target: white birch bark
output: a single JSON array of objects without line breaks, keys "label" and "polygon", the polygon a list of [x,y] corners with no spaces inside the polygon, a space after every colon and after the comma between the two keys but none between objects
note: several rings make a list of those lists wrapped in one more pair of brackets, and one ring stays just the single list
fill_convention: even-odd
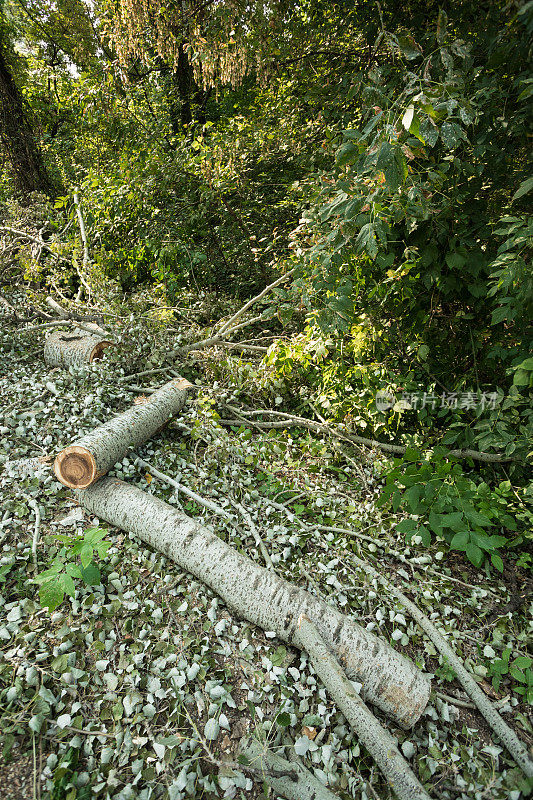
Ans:
[{"label": "white birch bark", "polygon": [[402,727],[409,728],[418,720],[429,700],[430,680],[410,661],[390,646],[317,597],[288,582],[239,553],[203,526],[155,497],[114,478],[106,478],[76,494],[84,508],[113,525],[135,534],[150,546],[163,553],[216,592],[236,615],[278,635],[282,640],[301,649],[305,649],[297,623],[302,612],[313,621],[324,640],[339,660],[349,678],[359,681],[365,697],[380,708]]},{"label": "white birch bark", "polygon": [[337,706],[375,761],[399,800],[430,800],[429,796],[398,749],[395,741],[391,735],[378,721],[370,711],[346,676],[337,660],[329,651],[313,623],[303,615],[299,621],[300,637],[316,671]]},{"label": "white birch bark", "polygon": [[290,762],[269,750],[267,745],[263,746],[255,739],[251,737],[241,741],[239,749],[240,753],[245,756],[250,767],[260,772],[261,777],[273,788],[276,795],[281,795],[289,800],[338,800],[337,796],[322,784],[311,772],[298,762]]},{"label": "white birch bark", "polygon": [[379,572],[370,564],[351,554],[351,559],[356,563],[366,572],[376,577],[384,586],[387,592],[397,598],[412,617],[421,627],[455,673],[457,678],[478,709],[502,743],[529,779],[533,778],[533,759],[527,748],[520,740],[513,729],[508,725],[482,690],[448,642],[446,638],[423,612],[399,589],[383,574]]},{"label": "white birch bark", "polygon": [[105,474],[132,449],[145,442],[166,424],[170,418],[182,409],[186,401],[189,389],[193,385],[181,378],[168,382],[153,393],[142,404],[136,404],[80,439],[59,453],[54,462],[54,472],[59,481],[71,488],[85,488]]},{"label": "white birch bark", "polygon": [[79,366],[90,363],[101,358],[105,349],[114,343],[96,334],[92,335],[79,329],[72,331],[55,331],[47,337],[44,347],[44,359],[46,364],[50,366]]}]

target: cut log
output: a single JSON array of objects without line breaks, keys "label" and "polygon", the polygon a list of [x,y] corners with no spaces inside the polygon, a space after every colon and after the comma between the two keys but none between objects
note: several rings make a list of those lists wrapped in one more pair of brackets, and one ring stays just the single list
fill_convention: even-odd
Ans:
[{"label": "cut log", "polygon": [[327,645],[335,654],[349,678],[361,682],[363,695],[404,728],[410,728],[419,718],[427,704],[430,691],[430,680],[415,665],[389,645],[319,598],[288,582],[239,553],[203,526],[171,506],[135,487],[113,478],[106,478],[77,493],[77,497],[84,508],[112,525],[133,533],[153,548],[163,553],[216,592],[236,615],[268,631],[274,631],[283,641],[305,650],[298,626],[298,618],[303,613],[313,621]]},{"label": "cut log", "polygon": [[192,383],[182,378],[171,380],[139,404],[135,404],[127,410],[91,432],[59,453],[54,462],[54,472],[59,481],[68,487],[76,489],[86,488],[105,474],[132,449],[147,441],[184,407]]},{"label": "cut log", "polygon": [[80,329],[76,329],[72,331],[55,331],[49,335],[45,342],[44,351],[44,359],[46,364],[50,366],[79,366],[91,363],[102,358],[104,350],[114,343],[102,337],[97,331],[92,335]]},{"label": "cut log", "polygon": [[378,721],[370,711],[346,676],[337,660],[329,651],[315,625],[303,614],[299,621],[300,635],[316,672],[328,690],[332,698],[360,740],[372,756],[399,800],[430,800],[430,797],[398,749],[396,742],[391,735]]}]

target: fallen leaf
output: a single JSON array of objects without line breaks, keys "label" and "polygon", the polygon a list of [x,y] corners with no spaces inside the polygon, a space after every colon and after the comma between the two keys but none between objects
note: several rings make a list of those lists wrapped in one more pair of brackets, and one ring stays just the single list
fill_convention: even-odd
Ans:
[{"label": "fallen leaf", "polygon": [[496,699],[500,699],[500,694],[494,690],[491,684],[484,680],[481,680],[479,684],[485,693],[490,697]]},{"label": "fallen leaf", "polygon": [[311,741],[315,739],[317,735],[317,730],[313,727],[303,726],[302,731],[303,735],[307,736],[310,741],[311,739]]}]

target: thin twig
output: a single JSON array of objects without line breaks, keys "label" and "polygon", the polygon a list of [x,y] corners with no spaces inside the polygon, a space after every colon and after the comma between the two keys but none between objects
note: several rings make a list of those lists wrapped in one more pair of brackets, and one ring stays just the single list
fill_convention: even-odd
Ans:
[{"label": "thin twig", "polygon": [[235,329],[234,324],[249,308],[264,297],[269,292],[283,282],[295,272],[295,268],[287,272],[265,288],[257,295],[251,299],[240,309],[225,323],[219,328],[218,333],[220,336],[231,328]]},{"label": "thin twig", "polygon": [[32,540],[32,558],[34,571],[37,571],[38,566],[37,561],[37,549],[39,541],[40,533],[41,516],[38,504],[33,498],[25,494],[23,496],[26,500],[28,504],[34,512],[35,516],[34,530]]},{"label": "thin twig", "polygon": [[216,514],[225,518],[231,520],[232,516],[222,508],[214,503],[202,497],[187,487],[179,483],[174,479],[160,471],[142,459],[138,457],[134,463],[137,464],[148,470],[150,474],[174,487],[177,491],[181,492],[199,504]]},{"label": "thin twig", "polygon": [[262,555],[268,569],[274,570],[274,566],[269,553],[250,515],[240,503],[233,501],[235,506],[239,511],[246,521],[248,526],[252,532],[255,541]]}]

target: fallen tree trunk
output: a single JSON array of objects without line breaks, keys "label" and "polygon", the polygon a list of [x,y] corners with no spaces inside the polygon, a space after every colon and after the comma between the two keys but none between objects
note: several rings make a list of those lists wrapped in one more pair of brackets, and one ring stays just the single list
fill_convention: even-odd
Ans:
[{"label": "fallen tree trunk", "polygon": [[203,526],[157,498],[117,479],[107,478],[76,494],[84,508],[113,525],[133,533],[152,547],[166,555],[216,592],[237,615],[268,631],[273,631],[283,640],[301,649],[305,649],[297,623],[302,613],[313,621],[327,645],[339,660],[349,678],[360,681],[365,696],[404,728],[409,728],[418,720],[429,699],[430,681],[414,664],[391,647],[319,598],[288,582],[239,553]]},{"label": "fallen tree trunk", "polygon": [[358,558],[355,554],[350,554],[350,559],[359,565],[365,572],[374,576],[383,584],[387,592],[397,598],[430,639],[443,657],[447,666],[453,670],[457,678],[478,709],[502,743],[529,779],[533,778],[533,759],[527,748],[520,740],[513,729],[508,725],[482,690],[448,642],[446,638],[417,606],[381,572],[368,563]]},{"label": "fallen tree trunk", "polygon": [[86,327],[84,331],[78,328],[73,331],[55,331],[46,338],[44,349],[44,359],[46,364],[50,366],[79,366],[90,363],[101,358],[105,349],[114,343],[104,338],[96,332],[88,333]]},{"label": "fallen tree trunk", "polygon": [[170,418],[182,409],[186,401],[189,389],[193,385],[181,378],[172,380],[157,390],[140,404],[136,404],[127,410],[91,432],[59,453],[54,462],[54,472],[59,481],[68,487],[77,489],[86,488],[108,472],[129,450],[138,446],[150,438],[167,423]]},{"label": "fallen tree trunk", "polygon": [[299,621],[300,635],[316,672],[328,690],[330,695],[360,740],[372,756],[399,800],[430,800],[429,795],[421,784],[400,752],[395,741],[391,735],[378,721],[367,707],[346,676],[337,660],[329,651],[313,623],[302,614]]}]

